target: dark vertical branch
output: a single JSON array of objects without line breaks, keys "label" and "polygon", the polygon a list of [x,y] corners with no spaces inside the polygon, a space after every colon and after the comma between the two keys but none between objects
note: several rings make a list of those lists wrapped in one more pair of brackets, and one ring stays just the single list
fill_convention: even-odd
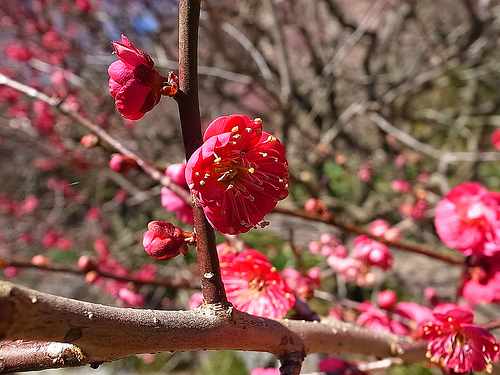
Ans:
[{"label": "dark vertical branch", "polygon": [[185,149],[187,159],[202,143],[201,121],[200,117],[198,93],[198,76],[197,72],[198,62],[197,54],[200,5],[201,0],[180,0],[179,5],[179,87],[181,92],[176,97],[178,105]]},{"label": "dark vertical branch", "polygon": [[[175,98],[178,104],[186,157],[188,159],[203,142],[202,137],[198,95],[197,54],[200,7],[201,0],[180,0],[179,5],[179,85],[180,91]],[[214,231],[206,219],[202,208],[197,199],[193,196],[193,210],[195,221],[195,229],[197,237],[197,252],[200,270],[201,284],[202,291],[205,302],[212,304],[219,303],[226,304],[227,301],[220,273],[220,268],[216,248]]]}]

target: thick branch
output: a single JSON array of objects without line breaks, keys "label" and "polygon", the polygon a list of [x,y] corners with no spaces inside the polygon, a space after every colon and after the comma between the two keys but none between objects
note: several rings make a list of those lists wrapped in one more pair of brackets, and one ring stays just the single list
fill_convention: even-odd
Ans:
[{"label": "thick branch", "polygon": [[0,344],[0,373],[9,373],[21,371],[39,371],[45,369],[49,369],[62,367],[81,366],[81,362],[85,357],[80,348],[72,344],[52,342],[26,341],[18,340],[20,341],[6,341]]},{"label": "thick branch", "polygon": [[377,333],[361,327],[335,320],[329,320],[323,323],[285,320],[273,320],[256,317],[217,305],[208,305],[192,311],[166,311],[133,309],[112,307],[53,296],[7,282],[0,282],[0,340],[31,340],[70,343],[80,348],[82,354],[78,364],[82,365],[108,362],[136,354],[167,351],[231,350],[263,351],[285,358],[300,353],[304,356],[310,353],[356,353],[376,356],[381,358],[398,356],[408,363],[423,361],[425,349],[408,339],[387,333]]}]

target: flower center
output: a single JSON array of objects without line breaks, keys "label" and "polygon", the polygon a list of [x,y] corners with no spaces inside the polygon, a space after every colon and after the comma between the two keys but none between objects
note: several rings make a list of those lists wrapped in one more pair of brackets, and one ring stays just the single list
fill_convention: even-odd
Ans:
[{"label": "flower center", "polygon": [[220,176],[216,180],[224,184],[229,188],[233,188],[235,184],[236,184],[242,181],[247,173],[252,173],[253,168],[248,168],[245,164],[241,158],[235,159],[237,158],[232,158],[227,160],[223,160],[219,157],[215,159],[216,165],[214,169],[215,173]]},{"label": "flower center", "polygon": [[261,292],[264,288],[266,283],[265,279],[256,275],[253,279],[249,281],[249,288],[257,292]]}]

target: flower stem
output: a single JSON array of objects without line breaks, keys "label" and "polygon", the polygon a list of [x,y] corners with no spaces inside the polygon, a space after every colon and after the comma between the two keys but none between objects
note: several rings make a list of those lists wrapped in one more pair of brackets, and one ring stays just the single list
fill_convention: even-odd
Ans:
[{"label": "flower stem", "polygon": [[[179,0],[179,93],[174,97],[178,105],[186,157],[188,159],[199,146],[203,143],[198,95],[197,54],[200,7],[201,0]],[[215,234],[213,229],[207,221],[202,208],[197,199],[193,197],[193,210],[197,243],[196,249],[198,257],[202,290],[204,301],[209,304],[227,304],[227,299],[221,277],[220,268],[215,242]]]}]

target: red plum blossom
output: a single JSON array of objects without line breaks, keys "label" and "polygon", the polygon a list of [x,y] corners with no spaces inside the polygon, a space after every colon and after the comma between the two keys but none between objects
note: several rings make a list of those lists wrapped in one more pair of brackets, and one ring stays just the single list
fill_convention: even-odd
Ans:
[{"label": "red plum blossom", "polygon": [[271,318],[282,318],[294,306],[295,300],[295,296],[279,272],[269,261],[266,257],[255,250],[249,249],[235,255],[229,253],[227,257],[225,256],[221,257],[221,268],[222,278],[229,302],[231,302],[236,309],[257,316]]},{"label": "red plum blossom", "polygon": [[216,230],[223,234],[237,234],[247,232],[258,224],[265,226],[269,222],[263,222],[265,215],[272,211],[278,202],[288,196],[289,170],[284,147],[276,137],[263,131],[260,119],[251,120],[243,115],[231,115],[217,118],[209,125],[204,134],[204,144],[193,153],[186,165],[186,180],[191,191],[198,199],[208,220]]},{"label": "red plum blossom", "polygon": [[427,356],[431,361],[439,364],[443,367],[458,373],[465,373],[473,371],[482,371],[491,372],[493,368],[492,361],[498,360],[499,356],[499,348],[498,343],[492,334],[487,330],[478,325],[473,324],[473,314],[469,311],[457,308],[452,306],[443,309],[438,307],[433,311],[434,321],[423,324],[423,336],[429,341],[427,349]]}]

